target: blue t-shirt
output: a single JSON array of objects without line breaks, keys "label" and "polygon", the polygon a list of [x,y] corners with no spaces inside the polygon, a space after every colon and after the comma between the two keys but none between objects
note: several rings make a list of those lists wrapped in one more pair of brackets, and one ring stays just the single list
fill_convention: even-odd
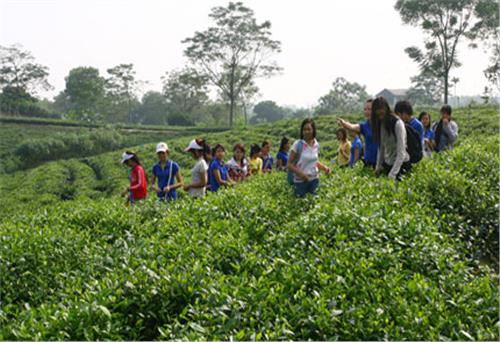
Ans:
[{"label": "blue t-shirt", "polygon": [[363,149],[362,143],[359,137],[356,137],[353,141],[351,145],[350,155],[349,166],[353,167],[355,163],[354,158],[355,160],[355,153],[356,149],[359,150],[359,157],[361,158],[362,149]]},{"label": "blue t-shirt", "polygon": [[365,162],[371,165],[376,165],[377,160],[378,146],[373,137],[372,130],[368,121],[359,124],[360,126],[360,132],[363,136],[365,140],[365,145],[364,158]]},{"label": "blue t-shirt", "polygon": [[418,133],[421,139],[421,143],[423,147],[424,144],[424,128],[422,124],[418,119],[414,118],[412,118],[409,123],[409,125],[415,129]]},{"label": "blue t-shirt", "polygon": [[274,162],[274,159],[272,155],[268,155],[268,157],[267,158],[261,157],[262,161],[263,161],[262,168],[264,170],[271,170]]},{"label": "blue t-shirt", "polygon": [[289,157],[287,152],[281,151],[279,151],[277,155],[277,160],[281,160],[282,162],[282,166],[285,167],[286,167],[288,160]]},{"label": "blue t-shirt", "polygon": [[[163,170],[159,162],[153,166],[152,171],[153,175],[157,176],[158,184],[158,188],[162,189],[167,186],[172,186],[175,182],[175,177],[179,170],[178,164],[172,161],[168,160],[165,167]],[[168,191],[168,195],[163,191],[157,194],[160,199],[168,198],[167,199],[177,199],[177,194],[175,189]],[[171,171],[171,176],[169,175]]]},{"label": "blue t-shirt", "polygon": [[217,181],[214,174],[216,170],[219,170],[220,174],[222,180],[227,181],[228,177],[228,172],[226,166],[217,159],[214,159],[210,164],[208,172],[209,177],[208,177],[210,188],[209,186],[209,190],[213,192],[217,192],[220,187],[220,185]]},{"label": "blue t-shirt", "polygon": [[434,140],[434,131],[431,129],[427,129],[429,130],[424,130],[424,138],[430,140]]}]

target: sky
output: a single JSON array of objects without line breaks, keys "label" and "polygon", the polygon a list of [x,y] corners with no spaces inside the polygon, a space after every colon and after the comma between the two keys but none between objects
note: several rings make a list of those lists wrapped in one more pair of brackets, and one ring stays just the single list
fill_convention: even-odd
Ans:
[{"label": "sky", "polygon": [[[49,81],[56,89],[38,94],[49,99],[65,88],[64,79],[72,68],[80,66],[96,66],[104,76],[107,69],[122,63],[133,63],[137,72],[137,78],[148,82],[142,90],[161,90],[161,77],[168,71],[182,68],[188,61],[183,55],[185,47],[182,40],[209,27],[212,23],[208,15],[213,6],[225,6],[229,1],[209,0],[100,0],[0,0],[0,45],[20,44],[34,55],[37,62],[49,68]],[[405,54],[404,49],[412,45],[422,46],[424,35],[418,28],[403,24],[398,13],[394,9],[395,0],[243,0],[244,4],[254,10],[257,21],[270,20],[272,37],[282,42],[282,52],[274,58],[284,70],[281,74],[268,79],[257,79],[260,90],[259,100],[273,100],[282,105],[309,107],[316,105],[319,98],[328,92],[334,80],[339,76],[366,86],[369,94],[374,95],[385,88],[409,88],[410,77],[418,73],[418,66]],[[482,93],[487,84],[482,71],[488,63],[488,56],[481,48],[472,50],[463,42],[459,47],[459,58],[463,65],[452,71],[452,76],[461,79],[456,88],[450,90],[452,95],[473,95]]]}]

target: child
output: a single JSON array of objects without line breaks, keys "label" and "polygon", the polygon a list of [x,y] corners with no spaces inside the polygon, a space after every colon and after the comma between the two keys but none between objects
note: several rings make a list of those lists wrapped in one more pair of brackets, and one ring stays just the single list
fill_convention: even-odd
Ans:
[{"label": "child", "polygon": [[351,144],[347,138],[347,133],[346,129],[342,128],[339,128],[336,133],[337,139],[339,142],[339,146],[337,152],[337,164],[341,167],[347,167],[349,164]]},{"label": "child", "polygon": [[248,164],[249,170],[249,174],[251,175],[262,174],[263,162],[261,158],[259,157],[260,153],[260,147],[256,144],[252,145],[251,147],[249,165]]}]

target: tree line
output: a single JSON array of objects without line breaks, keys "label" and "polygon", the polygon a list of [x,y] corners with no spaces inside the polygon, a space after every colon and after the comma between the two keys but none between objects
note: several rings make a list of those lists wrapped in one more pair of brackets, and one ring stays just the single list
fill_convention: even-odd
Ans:
[{"label": "tree line", "polygon": [[[257,22],[254,11],[239,2],[231,2],[226,6],[213,7],[209,15],[214,25],[183,40],[187,62],[183,68],[167,72],[162,76],[162,91],[148,91],[140,97],[141,89],[147,82],[137,79],[134,64],[120,64],[106,70],[102,75],[96,67],[82,66],[71,69],[65,80],[65,88],[52,100],[38,99],[38,91],[53,89],[48,80],[48,67],[38,64],[32,54],[18,45],[0,46],[0,108],[3,113],[31,116],[50,116],[94,122],[120,122],[168,125],[231,125],[239,123],[273,122],[286,117],[296,118],[318,115],[361,111],[368,94],[365,86],[339,77],[335,79],[330,90],[318,99],[317,105],[311,108],[295,108],[283,107],[270,100],[256,102],[260,95],[256,80],[271,77],[284,71],[273,58],[281,51],[281,42],[272,38],[270,21]],[[498,2],[494,0],[398,0],[395,5],[404,23],[420,27],[424,33],[424,48],[412,46],[404,50],[419,66],[419,74],[409,78],[412,85],[407,95],[414,104],[431,105],[448,102],[449,87],[459,82],[458,78],[452,76],[452,70],[460,66],[457,45],[465,39],[473,49],[480,43],[491,54],[490,63],[483,72],[492,85],[485,90],[485,94],[492,93],[493,88],[500,89],[498,74],[500,69],[498,34],[497,30],[499,17]],[[212,99],[210,95],[216,93],[216,98]]]}]

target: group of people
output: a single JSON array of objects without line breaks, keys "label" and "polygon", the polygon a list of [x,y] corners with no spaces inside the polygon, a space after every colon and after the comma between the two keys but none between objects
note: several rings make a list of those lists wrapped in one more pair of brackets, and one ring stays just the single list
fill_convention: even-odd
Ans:
[{"label": "group of people", "polygon": [[[320,146],[316,138],[316,125],[312,118],[303,119],[300,129],[300,138],[290,146],[290,139],[282,137],[276,160],[270,153],[271,145],[269,141],[264,141],[261,145],[255,144],[251,146],[248,159],[245,147],[241,144],[234,145],[232,158],[225,163],[226,150],[222,144],[216,144],[212,149],[204,139],[193,139],[184,151],[192,156],[196,163],[191,170],[191,182],[185,184],[178,164],[169,159],[169,149],[167,143],[161,142],[156,147],[158,162],[153,166],[152,171],[150,191],[155,192],[161,201],[175,200],[177,196],[177,189],[183,188],[192,197],[203,197],[207,191],[216,192],[222,187],[232,186],[256,175],[277,171],[287,172],[287,180],[294,188],[295,196],[302,197],[308,193],[315,194],[319,184],[319,170],[329,175],[332,169],[319,161],[319,152]],[[412,165],[435,152],[452,149],[458,135],[458,127],[455,121],[451,119],[452,109],[448,104],[441,108],[441,119],[432,125],[430,113],[422,112],[417,120],[413,115],[412,105],[407,101],[398,101],[392,111],[386,99],[382,97],[367,100],[364,107],[365,121],[356,125],[338,117],[337,122],[340,127],[336,133],[339,144],[335,163],[341,167],[352,167],[359,162],[374,170],[375,175],[385,174],[390,178],[398,180],[411,171]],[[146,176],[143,166],[135,153],[127,151],[122,156],[122,162],[131,168],[130,185],[121,194],[124,198],[128,193],[127,204],[145,199],[148,191]],[[353,139],[352,144],[348,138],[348,131]],[[360,138],[364,138],[364,146]]]}]

